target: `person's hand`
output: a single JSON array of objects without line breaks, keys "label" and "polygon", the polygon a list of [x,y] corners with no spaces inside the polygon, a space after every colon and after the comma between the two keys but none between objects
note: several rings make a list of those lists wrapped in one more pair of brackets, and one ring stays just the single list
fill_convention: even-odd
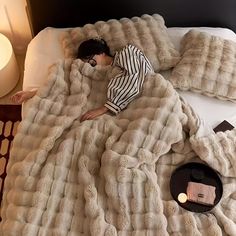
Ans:
[{"label": "person's hand", "polygon": [[36,94],[37,90],[32,90],[34,91],[20,91],[16,93],[10,98],[13,103],[17,104],[21,104],[30,98],[31,98]]},{"label": "person's hand", "polygon": [[104,105],[103,107],[97,108],[89,111],[82,115],[82,116],[80,120],[82,122],[86,120],[91,120],[107,112],[108,111],[108,107],[107,109]]}]

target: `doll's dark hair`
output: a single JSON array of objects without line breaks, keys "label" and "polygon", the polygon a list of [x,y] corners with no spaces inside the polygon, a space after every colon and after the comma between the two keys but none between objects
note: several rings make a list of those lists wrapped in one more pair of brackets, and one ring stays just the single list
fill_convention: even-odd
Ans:
[{"label": "doll's dark hair", "polygon": [[98,55],[104,53],[109,56],[111,56],[110,51],[110,49],[107,44],[105,40],[101,39],[93,38],[82,42],[79,47],[78,49],[77,58],[83,59],[87,59],[91,57],[91,56]]}]

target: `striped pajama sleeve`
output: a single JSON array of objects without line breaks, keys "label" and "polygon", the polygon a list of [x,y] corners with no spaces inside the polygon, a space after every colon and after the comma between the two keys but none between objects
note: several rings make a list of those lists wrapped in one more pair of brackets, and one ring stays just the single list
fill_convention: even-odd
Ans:
[{"label": "striped pajama sleeve", "polygon": [[145,76],[149,72],[154,71],[149,61],[143,53],[139,49],[132,45],[128,45],[121,50],[121,51],[116,53],[113,65],[119,66],[123,70],[118,75],[111,79],[108,85],[107,97],[107,101],[104,106],[114,113],[117,114],[127,106],[141,91]]}]

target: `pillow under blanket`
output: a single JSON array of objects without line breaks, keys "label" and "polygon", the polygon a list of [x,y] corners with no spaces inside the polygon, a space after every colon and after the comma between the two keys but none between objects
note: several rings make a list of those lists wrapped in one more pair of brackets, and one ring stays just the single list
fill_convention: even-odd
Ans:
[{"label": "pillow under blanket", "polygon": [[221,99],[226,100],[236,101],[236,43],[230,40],[224,39],[218,36],[214,36],[207,33],[195,30],[191,30],[185,34],[181,42],[181,59],[177,65],[175,66],[169,79],[173,86],[182,90],[190,90]]},{"label": "pillow under blanket", "polygon": [[163,17],[158,14],[149,15],[145,14],[140,17],[123,18],[119,20],[113,19],[106,21],[99,21],[93,24],[87,24],[82,27],[73,28],[70,32],[71,43],[66,45],[68,49],[72,50],[72,55],[76,56],[78,47],[82,41],[87,39],[96,37],[103,38],[107,43],[111,50],[112,55],[116,51],[121,49],[128,44],[132,44],[134,45],[143,51],[150,61],[155,71],[164,70],[174,67],[180,58],[179,52],[176,50],[169,37],[167,31]]}]

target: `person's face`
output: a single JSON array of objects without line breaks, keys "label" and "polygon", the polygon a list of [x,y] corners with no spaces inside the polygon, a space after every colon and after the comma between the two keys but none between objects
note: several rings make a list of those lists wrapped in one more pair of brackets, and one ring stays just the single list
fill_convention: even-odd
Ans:
[{"label": "person's face", "polygon": [[104,53],[101,54],[92,56],[91,58],[87,59],[87,61],[90,65],[94,67],[94,66],[98,65],[102,65],[103,66],[107,65],[106,54]]},{"label": "person's face", "polygon": [[88,63],[93,67],[95,67],[97,64],[97,62],[94,58],[94,56],[92,56],[88,59],[83,60]]}]

